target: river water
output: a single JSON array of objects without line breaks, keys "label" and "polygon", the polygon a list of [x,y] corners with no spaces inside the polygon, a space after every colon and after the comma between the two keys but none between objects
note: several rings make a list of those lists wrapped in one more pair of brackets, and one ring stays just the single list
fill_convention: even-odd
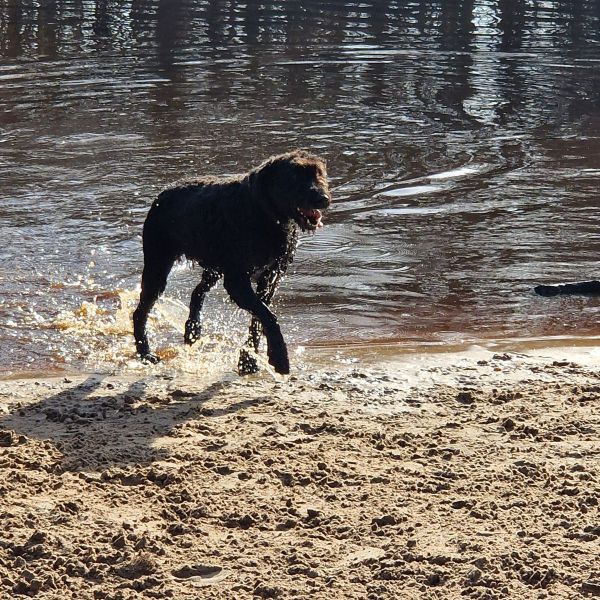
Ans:
[{"label": "river water", "polygon": [[[535,283],[598,278],[600,245],[600,9],[596,1],[485,0],[364,2],[283,0],[260,3],[200,0],[66,1],[25,2],[3,0],[0,11],[0,374],[128,366],[134,363],[129,316],[136,299],[142,265],[141,226],[150,203],[162,186],[185,175],[241,173],[271,154],[302,146],[327,158],[335,202],[325,218],[325,229],[303,236],[293,269],[282,285],[275,307],[291,347],[383,342],[405,347],[443,347],[510,338],[528,340],[599,335],[599,299],[582,297],[543,299],[531,293]],[[168,360],[180,359],[187,300],[201,272],[184,263],[177,268],[151,322],[153,342]],[[242,338],[247,318],[232,308],[219,288],[206,305],[206,342],[196,354],[235,346]]]}]

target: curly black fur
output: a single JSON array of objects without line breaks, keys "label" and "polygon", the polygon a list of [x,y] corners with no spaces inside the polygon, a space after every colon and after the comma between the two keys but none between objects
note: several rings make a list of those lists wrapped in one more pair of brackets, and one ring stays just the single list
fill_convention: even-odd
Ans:
[{"label": "curly black fur", "polygon": [[[225,178],[210,177],[180,183],[163,191],[152,205],[145,222],[143,233],[144,264],[140,302],[133,315],[134,331],[137,352],[144,361],[157,362],[159,358],[150,352],[146,329],[147,314],[165,288],[168,275],[175,261],[184,256],[199,263],[204,268],[201,281],[192,294],[184,338],[187,344],[193,344],[201,333],[200,314],[206,293],[223,277],[225,288],[234,302],[252,315],[248,345],[257,351],[262,329],[267,339],[269,363],[280,373],[290,373],[287,349],[275,316],[268,307],[281,277],[293,259],[297,240],[297,227],[307,230],[316,230],[320,216],[318,209],[329,207],[330,199],[325,162],[317,156],[299,150],[270,158],[247,174]],[[247,349],[242,349],[238,366],[239,373],[251,373],[257,370],[257,363]],[[251,279],[256,280],[256,291],[252,288]]]}]

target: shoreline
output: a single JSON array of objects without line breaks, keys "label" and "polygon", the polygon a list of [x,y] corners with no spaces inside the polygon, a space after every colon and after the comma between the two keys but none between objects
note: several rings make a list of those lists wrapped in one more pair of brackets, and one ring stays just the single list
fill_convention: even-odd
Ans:
[{"label": "shoreline", "polygon": [[[581,356],[587,348],[591,351],[596,347],[600,347],[600,335],[594,336],[558,336],[475,339],[452,343],[439,342],[419,342],[415,343],[396,341],[340,341],[332,344],[316,343],[290,345],[290,351],[293,377],[293,368],[298,366],[298,356],[307,356],[311,362],[330,360],[341,354],[351,360],[366,361],[370,364],[377,361],[420,360],[427,357],[447,356],[450,361],[454,357],[463,355],[484,356],[486,352],[507,352],[535,356],[540,350],[557,356],[562,352]],[[74,377],[85,375],[115,375],[120,372],[125,377],[139,375],[145,369],[140,369],[138,359],[132,354],[127,361],[111,366],[110,361],[104,359],[101,370],[85,364],[75,368],[21,370],[17,369],[13,370],[0,371],[0,382],[24,379]],[[168,360],[161,363],[161,367],[166,367],[174,376],[178,374],[178,348],[162,348]],[[286,379],[274,373],[266,363],[264,347],[261,353],[263,369],[268,371],[278,380]],[[231,366],[219,365],[219,371],[230,371],[231,376],[235,374],[235,358],[232,358]],[[204,355],[200,350],[193,358],[201,368]],[[151,368],[145,370],[147,375],[152,373]],[[185,371],[181,375],[187,376],[192,373]],[[172,355],[177,357],[173,362]],[[132,370],[131,365],[138,367]],[[207,368],[214,367],[209,364]]]},{"label": "shoreline", "polygon": [[475,347],[462,352],[401,355],[386,352],[305,349],[292,376],[282,379],[268,372],[242,379],[223,365],[209,374],[179,374],[169,367],[116,374],[61,374],[55,377],[0,380],[0,463],[5,474],[0,486],[0,525],[6,533],[0,544],[0,596],[119,600],[138,598],[382,598],[572,599],[600,594],[598,506],[600,497],[600,346],[541,348],[519,353]]}]

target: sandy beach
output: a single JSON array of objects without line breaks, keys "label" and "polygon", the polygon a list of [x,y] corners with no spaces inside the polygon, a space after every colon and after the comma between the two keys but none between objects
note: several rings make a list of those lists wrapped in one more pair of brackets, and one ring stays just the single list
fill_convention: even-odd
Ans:
[{"label": "sandy beach", "polygon": [[202,377],[183,376],[149,368],[142,373],[17,379],[0,381],[0,519],[0,596],[87,599],[172,598],[316,598],[423,599],[575,598],[600,596],[598,503],[600,498],[600,349],[586,346],[502,352],[477,348],[454,353],[398,354],[393,348],[338,352],[324,350],[307,352],[303,368],[285,380],[266,372],[243,380],[227,370]]},{"label": "sandy beach", "polygon": [[[600,296],[595,283],[600,277],[600,2],[555,0],[414,0],[403,2],[344,0],[250,2],[151,0],[0,0],[0,600],[600,600]],[[289,350],[291,374],[282,378],[267,363],[267,340],[263,338],[259,373],[242,379],[235,372],[241,349],[258,336],[250,312],[262,322],[281,373],[288,370],[275,318]],[[149,348],[142,332],[148,315]]]}]

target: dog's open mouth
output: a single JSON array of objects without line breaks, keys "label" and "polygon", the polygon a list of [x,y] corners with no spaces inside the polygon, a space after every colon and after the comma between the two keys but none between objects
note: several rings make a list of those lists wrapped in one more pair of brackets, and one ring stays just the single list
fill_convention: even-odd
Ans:
[{"label": "dog's open mouth", "polygon": [[301,208],[297,208],[296,221],[303,230],[315,231],[318,228],[323,227],[321,211],[317,209]]}]

